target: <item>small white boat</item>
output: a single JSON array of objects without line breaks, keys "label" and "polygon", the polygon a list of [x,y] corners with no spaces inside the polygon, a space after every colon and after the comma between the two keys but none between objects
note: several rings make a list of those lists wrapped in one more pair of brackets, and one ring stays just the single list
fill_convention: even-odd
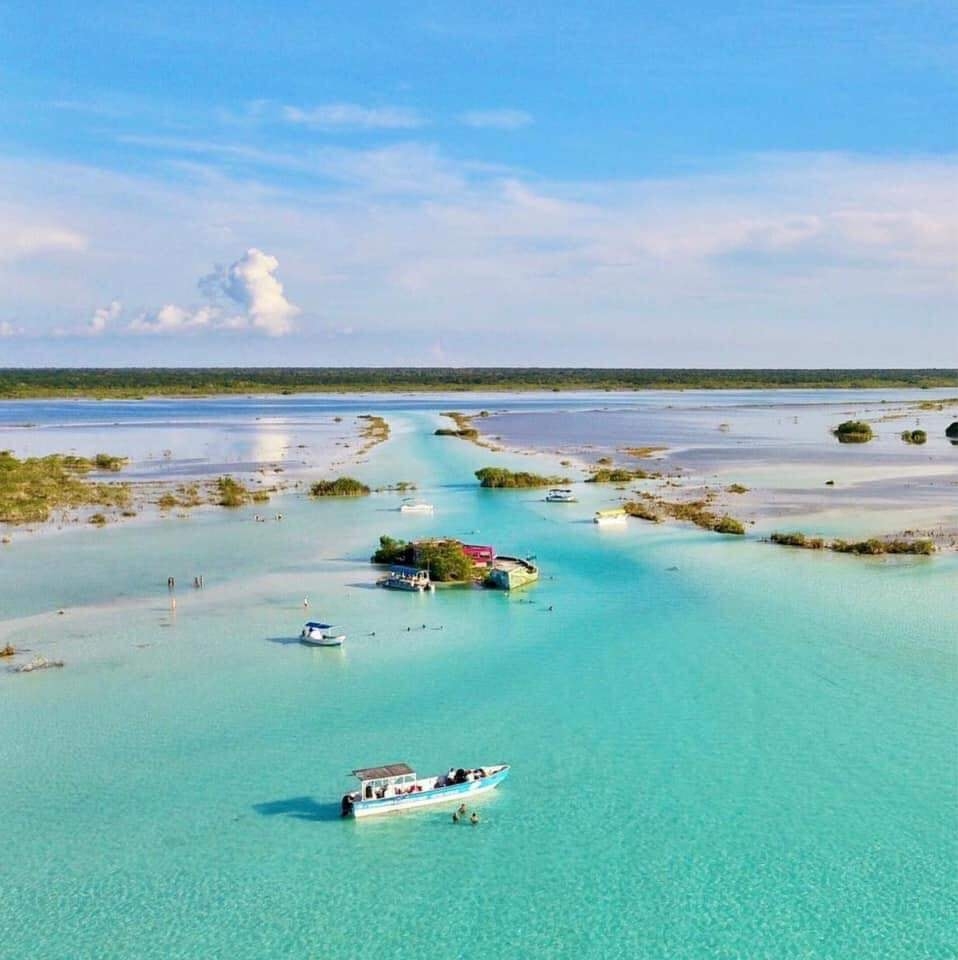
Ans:
[{"label": "small white boat", "polygon": [[306,645],[325,647],[341,647],[347,636],[333,632],[333,627],[329,624],[312,621],[307,621],[300,635],[300,642]]},{"label": "small white boat", "polygon": [[459,801],[495,789],[508,775],[510,768],[506,763],[474,768],[451,768],[447,773],[418,779],[414,770],[406,763],[396,763],[383,766],[354,770],[352,774],[360,780],[360,789],[344,794],[341,803],[341,816],[360,818],[379,814],[399,812],[451,801]]},{"label": "small white boat", "polygon": [[546,502],[555,503],[574,503],[578,501],[572,490],[567,488],[555,488],[550,490],[545,498]]},{"label": "small white boat", "polygon": [[601,526],[617,526],[624,525],[627,521],[628,515],[623,508],[615,508],[611,509],[601,510],[596,512],[593,519],[594,523]]},{"label": "small white boat", "polygon": [[402,502],[399,509],[401,513],[416,514],[433,514],[434,510],[434,505],[424,502],[407,499]]},{"label": "small white boat", "polygon": [[381,578],[376,582],[379,586],[389,589],[394,589],[412,592],[433,592],[435,588],[430,578],[428,571],[408,566],[393,566],[386,577]]}]

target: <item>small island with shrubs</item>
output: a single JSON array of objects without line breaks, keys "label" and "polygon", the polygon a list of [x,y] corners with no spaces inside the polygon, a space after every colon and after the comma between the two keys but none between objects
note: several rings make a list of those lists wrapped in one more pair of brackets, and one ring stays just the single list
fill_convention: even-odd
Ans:
[{"label": "small island with shrubs", "polygon": [[642,494],[640,500],[623,503],[623,509],[630,516],[656,523],[668,518],[689,522],[701,528],[722,534],[742,536],[746,533],[745,525],[737,519],[726,514],[719,515],[712,510],[713,494],[694,501],[670,501],[648,494]]},{"label": "small island with shrubs", "polygon": [[479,437],[479,431],[472,424],[472,417],[457,411],[446,411],[440,415],[452,419],[455,424],[455,428],[438,428],[434,431],[434,435],[455,437],[478,443]]},{"label": "small island with shrubs", "polygon": [[370,558],[372,563],[379,564],[409,566],[428,571],[431,580],[442,583],[470,583],[478,579],[477,568],[458,541],[443,539],[418,541],[413,543],[383,535],[378,549]]},{"label": "small island with shrubs", "polygon": [[311,497],[354,497],[370,495],[371,490],[367,485],[351,477],[344,476],[331,480],[320,480],[311,485],[309,492]]},{"label": "small island with shrubs", "polygon": [[901,437],[902,441],[908,444],[917,445],[925,444],[927,440],[927,435],[926,431],[920,429],[910,430],[906,430],[902,432]]},{"label": "small island with shrubs", "polygon": [[537,488],[566,485],[572,482],[571,478],[555,476],[547,476],[526,472],[515,472],[504,468],[486,467],[475,471],[475,475],[483,488],[500,489]]},{"label": "small island with shrubs", "polygon": [[834,552],[864,556],[899,555],[909,555],[930,556],[937,550],[932,539],[918,539],[912,540],[889,538],[891,539],[872,538],[862,541],[846,541],[842,539],[827,541],[821,537],[810,537],[801,532],[780,533],[774,531],[768,538],[770,542],[780,545],[812,550],[829,550]]},{"label": "small island with shrubs", "polygon": [[945,431],[945,436],[950,439],[954,440],[958,440],[958,421],[955,421],[948,426]]},{"label": "small island with shrubs", "polygon": [[634,469],[602,467],[594,470],[590,476],[584,481],[588,483],[625,483],[635,480],[655,479],[660,478],[661,474],[657,472],[653,473],[640,469]]},{"label": "small island with shrubs", "polygon": [[872,440],[874,435],[871,427],[866,421],[856,421],[850,420],[842,423],[832,431],[840,443],[864,443]]},{"label": "small island with shrubs", "polygon": [[93,459],[69,455],[54,455],[19,459],[10,451],[0,451],[0,522],[15,524],[38,523],[48,521],[54,511],[95,507],[129,508],[132,497],[128,484],[91,482],[85,477],[95,471],[117,472],[127,463],[126,458],[100,454]]}]

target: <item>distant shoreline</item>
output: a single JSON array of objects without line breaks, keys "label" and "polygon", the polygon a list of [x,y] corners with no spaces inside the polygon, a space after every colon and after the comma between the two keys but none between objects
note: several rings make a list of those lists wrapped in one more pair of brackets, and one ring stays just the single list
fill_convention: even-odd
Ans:
[{"label": "distant shoreline", "polygon": [[512,368],[393,368],[353,367],[341,368],[0,368],[0,400],[73,398],[128,399],[202,397],[245,394],[290,395],[309,393],[355,394],[509,392],[594,390],[617,391],[671,390],[844,389],[922,389],[958,387],[958,370],[942,368],[912,369],[796,369]]},{"label": "distant shoreline", "polygon": [[828,370],[766,369],[711,370],[705,369],[621,369],[556,367],[269,367],[173,368],[0,368],[0,400],[84,397],[99,399],[146,399],[150,397],[203,397],[234,394],[291,395],[306,393],[445,393],[598,390],[637,391],[641,390],[894,389],[958,388],[958,370],[939,368],[899,370],[891,369]]}]

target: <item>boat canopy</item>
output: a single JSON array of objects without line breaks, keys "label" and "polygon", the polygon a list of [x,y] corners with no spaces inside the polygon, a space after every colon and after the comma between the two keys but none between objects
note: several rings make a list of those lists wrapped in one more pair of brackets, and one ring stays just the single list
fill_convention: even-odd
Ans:
[{"label": "boat canopy", "polygon": [[426,572],[416,567],[410,566],[395,565],[390,568],[390,573],[406,577],[414,577]]},{"label": "boat canopy", "polygon": [[377,767],[357,769],[352,772],[360,781],[388,779],[408,775],[415,775],[415,771],[406,763],[396,763]]},{"label": "boat canopy", "polygon": [[332,625],[327,623],[322,623],[314,621],[307,621],[304,626],[305,629],[322,629],[320,630],[331,629]]}]

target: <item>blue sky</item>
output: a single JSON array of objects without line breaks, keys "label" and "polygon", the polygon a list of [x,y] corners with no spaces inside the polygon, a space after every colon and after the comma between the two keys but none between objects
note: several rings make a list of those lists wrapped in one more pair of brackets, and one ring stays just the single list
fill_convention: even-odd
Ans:
[{"label": "blue sky", "polygon": [[2,3],[0,11],[0,365],[81,363],[762,365],[958,365],[958,6],[952,2],[377,4],[177,3]]}]

